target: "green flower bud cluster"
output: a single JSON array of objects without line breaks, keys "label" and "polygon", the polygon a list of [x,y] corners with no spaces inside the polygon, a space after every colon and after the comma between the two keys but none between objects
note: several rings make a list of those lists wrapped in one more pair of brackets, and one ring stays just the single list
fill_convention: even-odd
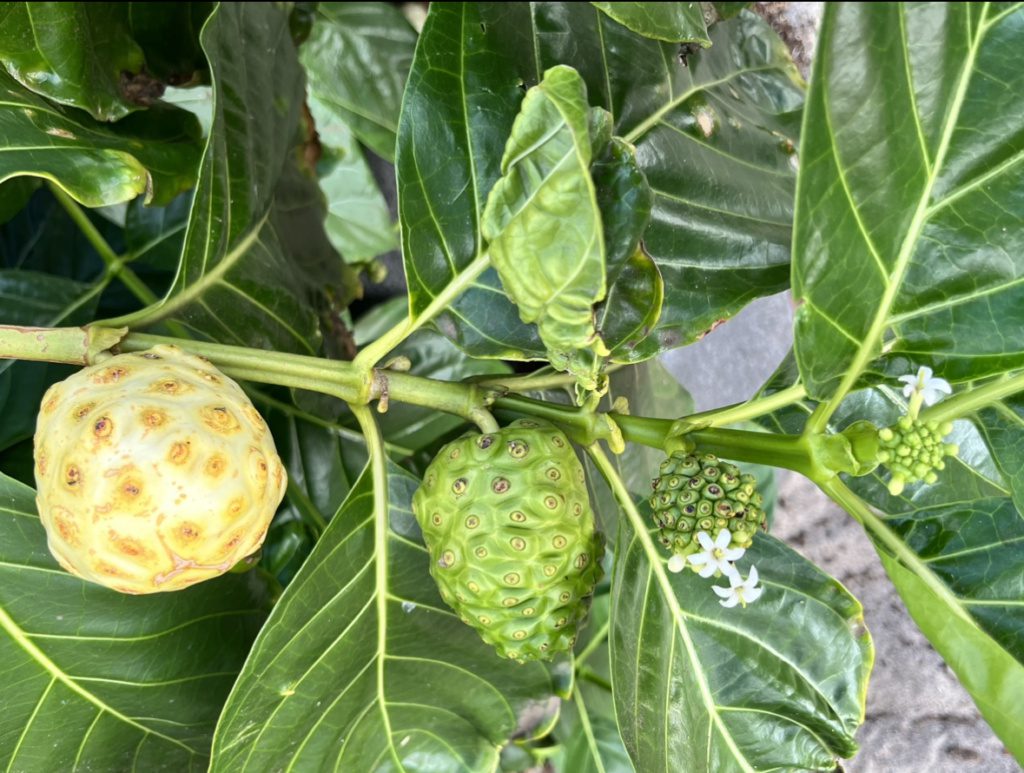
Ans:
[{"label": "green flower bud cluster", "polygon": [[444,446],[425,472],[423,483],[413,498],[412,506],[431,558],[430,571],[445,602],[503,657],[518,661],[545,660],[572,648],[589,608],[594,589],[602,574],[603,539],[596,530],[583,469],[567,437],[560,430],[544,421],[521,419],[496,432],[482,435],[472,433]]},{"label": "green flower bud cluster", "polygon": [[731,548],[749,548],[756,530],[765,528],[767,518],[761,494],[757,492],[755,476],[743,473],[734,465],[720,460],[714,454],[694,455],[680,451],[674,453],[660,465],[660,476],[653,481],[654,493],[649,500],[659,532],[659,541],[676,555],[685,557],[703,550],[695,537],[698,532],[705,531],[714,541],[725,528],[731,532]]},{"label": "green flower bud cluster", "polygon": [[937,480],[937,472],[945,468],[944,457],[957,455],[959,449],[956,444],[946,443],[942,440],[953,430],[951,422],[915,421],[910,415],[901,417],[896,425],[878,430],[879,448],[877,460],[893,474],[887,488],[893,496],[900,495],[907,484],[922,481],[933,485]]}]

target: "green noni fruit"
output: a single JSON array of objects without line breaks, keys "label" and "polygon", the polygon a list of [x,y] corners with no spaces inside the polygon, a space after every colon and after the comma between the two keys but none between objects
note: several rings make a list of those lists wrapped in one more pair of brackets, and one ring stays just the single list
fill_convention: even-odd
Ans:
[{"label": "green noni fruit", "polygon": [[654,494],[649,499],[661,544],[683,558],[702,550],[696,538],[698,532],[705,531],[714,541],[725,528],[731,532],[730,547],[746,549],[751,545],[755,532],[765,527],[767,518],[754,476],[742,473],[735,465],[722,461],[713,454],[694,455],[680,451],[674,453],[660,464],[660,476],[653,481]]},{"label": "green noni fruit", "polygon": [[413,499],[413,508],[431,558],[430,569],[444,601],[502,656],[521,662],[547,658],[571,648],[588,610],[594,587],[600,578],[603,543],[596,530],[585,482],[583,468],[564,433],[544,421],[519,419],[496,433],[466,435],[442,448],[425,473],[424,480]]}]

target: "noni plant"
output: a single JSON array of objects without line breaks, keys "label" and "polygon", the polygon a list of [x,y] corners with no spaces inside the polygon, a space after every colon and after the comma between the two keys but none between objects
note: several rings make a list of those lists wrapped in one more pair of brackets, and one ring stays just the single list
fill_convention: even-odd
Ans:
[{"label": "noni plant", "polygon": [[[4,3],[0,8],[0,715],[0,766],[10,771],[637,771],[641,773],[832,770],[856,754],[874,648],[858,601],[840,583],[771,534],[773,467],[801,472],[863,527],[912,618],[959,678],[1010,755],[1024,762],[1024,33],[1024,6],[1010,3],[827,3],[807,82],[770,26],[741,3],[495,3]],[[693,342],[755,298],[790,290],[797,306],[793,350],[750,401],[698,413],[657,356]],[[746,366],[737,353],[713,374],[724,383]]]}]

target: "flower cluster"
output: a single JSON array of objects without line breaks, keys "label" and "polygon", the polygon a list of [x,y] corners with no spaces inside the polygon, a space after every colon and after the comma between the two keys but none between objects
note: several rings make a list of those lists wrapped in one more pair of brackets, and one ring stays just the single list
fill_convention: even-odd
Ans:
[{"label": "flower cluster", "polygon": [[734,565],[743,555],[746,549],[739,547],[730,547],[731,535],[728,530],[722,530],[714,540],[705,530],[697,532],[696,539],[703,551],[688,555],[687,559],[675,554],[668,560],[668,569],[673,572],[680,572],[685,568],[688,560],[692,569],[702,577],[707,578],[724,575],[729,581],[729,587],[714,586],[713,590],[721,599],[720,603],[725,607],[744,606],[757,600],[763,592],[763,587],[758,586],[759,579],[756,567],[751,567],[748,577],[744,579]]}]

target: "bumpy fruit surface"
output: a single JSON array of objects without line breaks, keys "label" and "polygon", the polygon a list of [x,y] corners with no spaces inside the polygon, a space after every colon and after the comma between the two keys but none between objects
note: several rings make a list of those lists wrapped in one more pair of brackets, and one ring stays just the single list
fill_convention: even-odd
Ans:
[{"label": "bumpy fruit surface", "polygon": [[520,661],[549,658],[572,647],[600,575],[603,544],[595,529],[582,467],[564,433],[548,423],[534,420],[518,420],[496,433],[467,435],[445,446],[431,463],[413,500],[413,508],[431,556],[431,572],[446,603],[504,657]]},{"label": "bumpy fruit surface", "polygon": [[259,548],[288,482],[269,430],[240,387],[206,361],[170,346],[159,346],[143,353],[119,355],[84,369],[51,387],[42,400],[35,437],[35,470],[39,514],[47,532],[50,551],[65,569],[83,578],[126,593],[140,594],[180,589],[221,574]]},{"label": "bumpy fruit surface", "polygon": [[695,455],[677,451],[661,463],[659,477],[653,481],[654,493],[650,499],[661,543],[675,554],[684,557],[702,550],[695,535],[703,530],[714,540],[725,528],[731,532],[730,547],[747,549],[751,544],[756,531],[765,527],[767,516],[763,508],[763,499],[757,491],[755,476],[742,473],[735,465],[722,461],[713,454]]},{"label": "bumpy fruit surface", "polygon": [[909,416],[902,416],[895,425],[879,430],[878,434],[879,444],[878,461],[893,473],[888,487],[893,496],[901,494],[906,484],[923,481],[931,485],[938,480],[937,472],[945,468],[944,456],[956,456],[959,450],[957,444],[943,443],[943,438],[953,431],[950,422],[916,421]]}]

